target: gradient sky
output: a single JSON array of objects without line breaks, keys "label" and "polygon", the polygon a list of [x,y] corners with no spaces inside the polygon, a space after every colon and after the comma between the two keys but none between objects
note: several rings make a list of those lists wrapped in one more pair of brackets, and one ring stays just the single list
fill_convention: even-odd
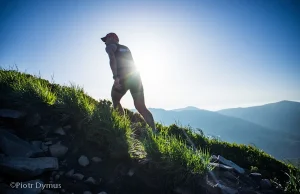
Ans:
[{"label": "gradient sky", "polygon": [[[0,0],[0,66],[6,68],[16,64],[20,71],[36,75],[49,80],[54,76],[54,82],[67,85],[71,82],[83,87],[87,93],[96,99],[110,99],[110,93],[113,82],[112,75],[104,45],[100,38],[111,32],[117,33],[120,39],[120,43],[128,46],[141,73],[145,91],[146,105],[152,108],[174,109],[189,106],[194,106],[209,110],[216,110],[224,108],[249,106],[284,100],[300,101],[300,1],[296,0],[189,0],[180,1],[172,0],[168,1],[160,0],[149,1],[143,0],[116,0],[112,1],[90,0]],[[134,108],[131,96],[128,91],[120,103],[127,108]]]}]

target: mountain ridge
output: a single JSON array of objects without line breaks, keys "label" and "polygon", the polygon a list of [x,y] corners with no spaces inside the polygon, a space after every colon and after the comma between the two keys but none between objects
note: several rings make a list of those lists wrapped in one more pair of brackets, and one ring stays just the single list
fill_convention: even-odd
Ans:
[{"label": "mountain ridge", "polygon": [[218,111],[218,113],[225,115],[243,119],[244,120],[275,130],[280,131],[284,131],[292,135],[296,135],[300,138],[300,102],[283,100],[285,101],[280,101],[276,103],[264,104],[266,105],[243,108],[239,108],[225,109]]}]

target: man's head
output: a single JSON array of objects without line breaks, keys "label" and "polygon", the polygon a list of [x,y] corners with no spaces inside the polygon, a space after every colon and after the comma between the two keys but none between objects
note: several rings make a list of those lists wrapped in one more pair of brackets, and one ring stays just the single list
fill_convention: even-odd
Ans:
[{"label": "man's head", "polygon": [[100,39],[104,42],[106,43],[104,44],[118,43],[119,41],[119,40],[118,36],[114,33],[110,32],[112,33],[109,33],[104,37]]}]

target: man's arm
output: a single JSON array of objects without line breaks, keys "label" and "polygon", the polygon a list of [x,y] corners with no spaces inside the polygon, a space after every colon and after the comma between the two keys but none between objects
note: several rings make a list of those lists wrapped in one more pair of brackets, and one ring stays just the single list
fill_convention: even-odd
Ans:
[{"label": "man's arm", "polygon": [[114,53],[115,52],[117,48],[116,45],[111,44],[113,45],[108,45],[106,48],[106,52],[108,53],[110,62],[110,66],[113,74],[114,79],[117,75],[117,66],[116,59]]}]

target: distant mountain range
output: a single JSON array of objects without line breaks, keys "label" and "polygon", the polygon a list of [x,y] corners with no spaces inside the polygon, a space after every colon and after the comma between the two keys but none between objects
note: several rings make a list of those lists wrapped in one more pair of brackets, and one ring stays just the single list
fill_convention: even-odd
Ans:
[{"label": "distant mountain range", "polygon": [[273,103],[264,105],[245,108],[239,108],[225,109],[217,112],[225,115],[242,119],[274,130],[290,133],[290,134],[300,136],[300,103],[291,101],[280,101],[282,102]]},{"label": "distant mountain range", "polygon": [[196,107],[190,106],[188,106],[188,107],[176,109],[171,110],[174,111],[180,111],[193,110],[202,110]]},{"label": "distant mountain range", "polygon": [[185,108],[170,110],[158,109],[150,108],[156,122],[159,122],[165,125],[176,123],[183,126],[190,126],[194,129],[199,128],[208,136],[220,137],[221,140],[243,144],[252,144],[272,155],[278,159],[296,158],[300,158],[300,102],[282,101],[281,102],[246,108],[236,108],[217,111],[209,111],[190,106]]}]

